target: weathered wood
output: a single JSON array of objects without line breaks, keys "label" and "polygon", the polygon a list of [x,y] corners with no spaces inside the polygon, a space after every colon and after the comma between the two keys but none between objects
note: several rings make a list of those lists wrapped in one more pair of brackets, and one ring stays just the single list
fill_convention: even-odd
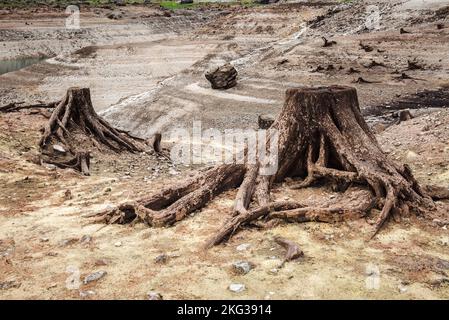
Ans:
[{"label": "weathered wood", "polygon": [[[373,236],[377,233],[393,211],[398,214],[412,210],[418,213],[434,208],[432,199],[423,192],[407,165],[400,166],[395,163],[382,151],[373,134],[361,115],[355,88],[339,86],[287,89],[284,105],[279,115],[269,130],[271,139],[274,133],[278,133],[278,169],[271,175],[261,175],[260,163],[255,165],[231,164],[219,165],[180,186],[165,189],[148,198],[143,199],[100,213],[103,221],[124,223],[137,219],[153,226],[169,225],[184,218],[190,213],[203,207],[217,195],[228,188],[238,188],[233,214],[207,243],[207,247],[218,244],[230,237],[242,227],[250,224],[263,217],[267,219],[278,219],[290,222],[320,221],[329,223],[365,217],[375,206],[381,210],[373,231]],[[288,177],[299,177],[304,180],[293,187],[300,188],[312,186],[320,181],[331,183],[345,190],[349,184],[357,184],[372,196],[362,198],[357,205],[348,205],[343,202],[332,207],[308,207],[297,201],[291,202],[270,202],[270,187],[275,183],[283,181]]]}]

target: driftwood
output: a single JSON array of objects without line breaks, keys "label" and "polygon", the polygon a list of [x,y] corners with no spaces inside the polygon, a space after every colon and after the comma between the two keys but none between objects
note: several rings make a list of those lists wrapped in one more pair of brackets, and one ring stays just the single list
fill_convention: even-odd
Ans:
[{"label": "driftwood", "polygon": [[330,47],[336,44],[337,44],[337,42],[333,40],[330,40],[330,41],[326,38],[323,35],[322,39],[324,43],[323,42],[323,47]]},{"label": "driftwood", "polygon": [[0,112],[6,113],[7,112],[15,112],[26,109],[45,108],[54,108],[59,104],[59,100],[55,102],[45,103],[40,103],[28,105],[24,105],[24,102],[14,102],[0,107]]}]

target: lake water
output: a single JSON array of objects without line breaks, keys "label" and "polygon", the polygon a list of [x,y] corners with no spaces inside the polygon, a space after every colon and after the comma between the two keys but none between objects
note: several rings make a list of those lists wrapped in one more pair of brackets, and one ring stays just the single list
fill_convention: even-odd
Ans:
[{"label": "lake water", "polygon": [[29,57],[25,58],[21,58],[8,60],[0,60],[0,75],[14,71],[18,70],[39,62],[48,58],[49,57]]}]

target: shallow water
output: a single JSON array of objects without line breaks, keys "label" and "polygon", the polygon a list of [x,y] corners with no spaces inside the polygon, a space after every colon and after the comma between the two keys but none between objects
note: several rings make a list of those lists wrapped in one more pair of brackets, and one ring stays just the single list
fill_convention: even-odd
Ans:
[{"label": "shallow water", "polygon": [[48,58],[49,57],[25,57],[27,58],[22,58],[7,60],[0,60],[0,75],[18,70],[39,62]]}]

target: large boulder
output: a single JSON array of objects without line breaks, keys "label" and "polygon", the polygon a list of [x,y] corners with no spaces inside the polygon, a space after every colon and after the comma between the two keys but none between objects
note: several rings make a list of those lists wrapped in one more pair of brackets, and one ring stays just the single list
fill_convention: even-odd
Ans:
[{"label": "large boulder", "polygon": [[237,72],[235,68],[229,63],[215,68],[213,68],[205,74],[206,79],[210,82],[213,89],[227,89],[233,87],[237,84]]}]

